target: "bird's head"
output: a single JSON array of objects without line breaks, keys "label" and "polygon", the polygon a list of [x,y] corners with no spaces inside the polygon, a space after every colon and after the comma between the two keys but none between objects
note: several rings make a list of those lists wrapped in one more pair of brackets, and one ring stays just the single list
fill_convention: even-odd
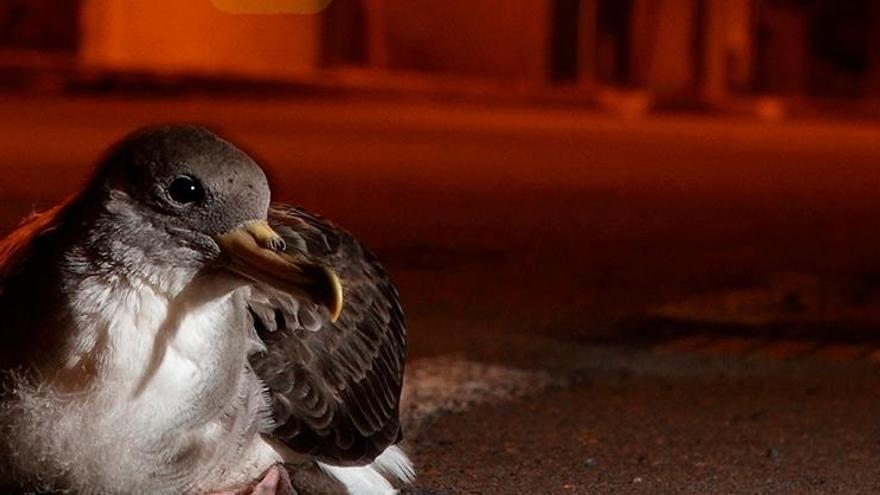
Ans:
[{"label": "bird's head", "polygon": [[102,231],[112,245],[136,245],[143,262],[190,268],[217,268],[229,270],[252,280],[286,292],[304,293],[319,303],[327,306],[332,315],[338,315],[342,304],[340,282],[332,268],[317,264],[293,247],[289,248],[283,238],[271,228],[267,220],[271,191],[265,173],[246,153],[204,128],[193,126],[162,126],[137,131],[113,147],[100,166],[91,191],[102,197],[103,211],[111,215]]}]

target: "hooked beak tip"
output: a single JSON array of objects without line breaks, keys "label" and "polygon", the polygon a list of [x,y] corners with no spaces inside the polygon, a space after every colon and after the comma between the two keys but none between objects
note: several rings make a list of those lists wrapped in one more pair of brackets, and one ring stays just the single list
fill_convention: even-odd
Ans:
[{"label": "hooked beak tip", "polygon": [[314,302],[327,308],[332,322],[337,321],[343,309],[343,291],[342,284],[337,274],[331,267],[313,262],[302,257],[296,257],[285,252],[287,247],[283,238],[263,220],[245,222],[234,230],[216,237],[216,241],[222,252],[229,258],[231,270],[252,280],[263,283],[283,292],[303,294]]}]

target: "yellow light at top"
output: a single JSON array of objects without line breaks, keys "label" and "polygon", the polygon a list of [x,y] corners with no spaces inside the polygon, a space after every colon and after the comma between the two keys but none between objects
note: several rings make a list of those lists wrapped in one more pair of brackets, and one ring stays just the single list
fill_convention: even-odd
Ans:
[{"label": "yellow light at top", "polygon": [[319,13],[329,6],[332,0],[211,0],[212,4],[219,10],[231,14],[298,14],[302,15],[315,14]]}]

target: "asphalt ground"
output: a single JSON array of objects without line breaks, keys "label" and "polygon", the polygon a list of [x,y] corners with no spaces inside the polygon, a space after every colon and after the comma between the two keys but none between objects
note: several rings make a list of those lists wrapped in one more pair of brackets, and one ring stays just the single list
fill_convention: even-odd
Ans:
[{"label": "asphalt ground", "polygon": [[878,368],[818,364],[810,362],[786,363],[732,359],[659,356],[594,348],[584,356],[584,365],[569,383],[553,386],[513,402],[490,403],[474,407],[465,414],[444,416],[431,424],[413,440],[413,453],[421,472],[416,493],[469,493],[492,494],[521,493],[692,493],[696,494],[791,493],[877,493],[880,489],[877,462],[880,451]]}]

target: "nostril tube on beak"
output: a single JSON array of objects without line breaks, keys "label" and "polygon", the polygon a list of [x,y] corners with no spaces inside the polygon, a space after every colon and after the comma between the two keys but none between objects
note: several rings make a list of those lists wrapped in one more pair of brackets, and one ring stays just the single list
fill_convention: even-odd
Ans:
[{"label": "nostril tube on beak", "polygon": [[282,252],[286,250],[286,243],[283,238],[270,227],[265,221],[255,220],[245,224],[244,228],[253,238],[260,247],[273,251]]},{"label": "nostril tube on beak", "polygon": [[286,242],[281,236],[277,236],[272,239],[270,243],[273,250],[278,251],[286,251]]}]

